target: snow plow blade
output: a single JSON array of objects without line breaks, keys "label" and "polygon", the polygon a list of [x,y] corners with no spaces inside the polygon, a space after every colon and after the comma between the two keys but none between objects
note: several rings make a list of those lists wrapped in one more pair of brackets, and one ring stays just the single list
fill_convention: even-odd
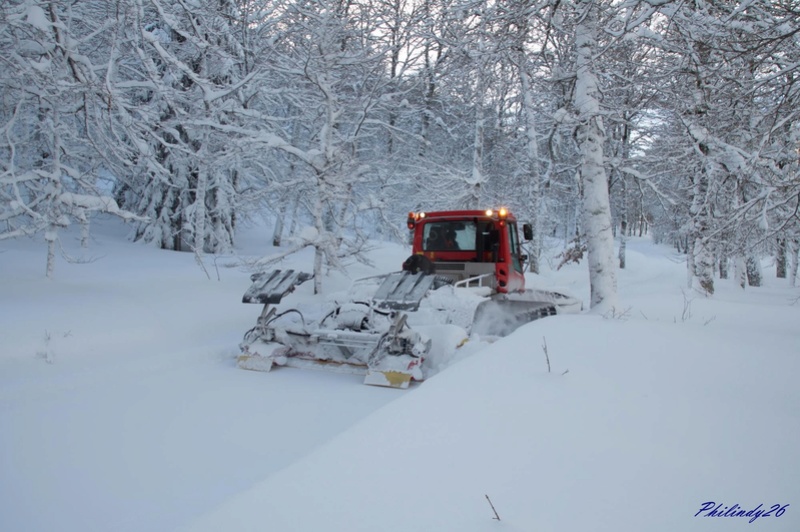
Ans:
[{"label": "snow plow blade", "polygon": [[272,359],[258,355],[242,354],[237,357],[237,366],[242,369],[254,371],[268,372],[271,370],[274,363]]},{"label": "snow plow blade", "polygon": [[346,374],[364,375],[363,383],[367,385],[407,389],[413,379],[413,375],[407,371],[371,369],[364,365],[328,360],[324,360],[300,356],[263,356],[259,354],[248,353],[240,355],[237,359],[237,364],[239,368],[252,371],[269,372],[276,366],[282,366],[303,369],[307,369]]},{"label": "snow plow blade", "polygon": [[251,346],[247,344],[242,344],[241,349],[241,353],[237,358],[237,366],[242,369],[253,371],[269,372],[275,363],[275,359],[274,355],[283,347],[278,344],[273,344],[259,343],[258,350],[256,351],[250,349]]},{"label": "snow plow blade", "polygon": [[[386,368],[375,367],[371,368],[366,364],[355,361],[328,360],[316,358],[309,354],[296,354],[278,344],[272,344],[258,343],[256,352],[247,351],[238,356],[237,363],[239,368],[252,371],[269,372],[276,366],[282,366],[303,369],[319,370],[329,372],[358,375],[364,375],[364,384],[378,386],[406,389],[414,378],[413,370],[396,369],[390,365]],[[416,367],[416,360],[412,359],[408,367]],[[261,354],[262,351],[269,354]]]},{"label": "snow plow blade", "polygon": [[509,335],[521,326],[540,318],[557,314],[555,307],[550,303],[504,300],[489,300],[480,304],[476,309],[472,327],[472,333],[482,336],[504,337]]},{"label": "snow plow blade", "polygon": [[570,296],[556,292],[537,290],[527,290],[520,294],[513,294],[487,300],[478,305],[474,315],[471,333],[483,336],[491,336],[502,337],[507,336],[523,325],[541,318],[564,313],[576,313],[582,311],[582,302]]},{"label": "snow plow blade", "polygon": [[404,389],[408,388],[412,379],[412,374],[391,370],[386,371],[368,370],[363,383],[369,385]]}]

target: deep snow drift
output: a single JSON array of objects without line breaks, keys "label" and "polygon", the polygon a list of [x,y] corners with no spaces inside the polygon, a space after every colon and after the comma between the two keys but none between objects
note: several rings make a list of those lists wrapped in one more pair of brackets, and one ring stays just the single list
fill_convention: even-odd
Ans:
[{"label": "deep snow drift", "polygon": [[[270,530],[281,531],[431,530],[609,531],[744,530],[797,531],[800,523],[800,291],[768,275],[766,287],[742,291],[722,280],[713,299],[685,290],[685,266],[667,249],[640,238],[629,241],[627,270],[619,272],[621,311],[615,315],[563,316],[537,321],[494,343],[470,342],[446,360],[452,365],[429,380],[406,391],[363,386],[357,376],[284,369],[265,374],[238,370],[233,362],[242,333],[254,324],[260,307],[239,303],[248,285],[248,271],[227,267],[235,257],[207,257],[209,280],[190,254],[163,252],[128,243],[116,222],[99,224],[91,249],[81,252],[72,238],[64,238],[69,253],[97,259],[86,264],[58,263],[54,281],[44,281],[44,246],[30,240],[0,243],[0,513],[0,531]],[[588,288],[583,265],[528,278],[532,286],[565,288],[588,302]],[[376,244],[373,268],[353,263],[348,270],[352,278],[398,269],[408,250],[400,245]],[[269,232],[252,230],[241,243],[241,255],[266,254]],[[336,272],[324,281],[327,299],[347,288],[349,280]],[[308,269],[311,256],[301,253],[280,266]],[[311,286],[302,285],[293,300],[312,303]]]}]

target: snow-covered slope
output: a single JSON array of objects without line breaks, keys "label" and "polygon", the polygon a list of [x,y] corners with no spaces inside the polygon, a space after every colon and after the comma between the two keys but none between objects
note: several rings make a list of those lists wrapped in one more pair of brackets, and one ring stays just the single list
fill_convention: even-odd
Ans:
[{"label": "snow-covered slope", "polygon": [[[488,494],[508,530],[716,530],[720,525],[694,515],[707,500],[746,507],[792,503],[800,497],[798,397],[795,384],[800,364],[788,336],[767,351],[752,326],[723,338],[717,330],[694,324],[608,321],[598,317],[568,316],[532,324],[425,383],[421,388],[380,410],[320,450],[223,505],[192,530],[426,530],[495,531],[492,509],[483,497]],[[770,530],[796,530],[799,515],[792,508],[769,524]],[[548,373],[542,347],[545,337],[553,372]]]},{"label": "snow-covered slope", "polygon": [[[639,239],[629,243],[628,269],[619,273],[622,308],[616,316],[562,316],[538,321],[493,344],[468,346],[455,364],[408,392],[362,386],[358,377],[285,369],[266,374],[236,370],[232,359],[242,332],[254,322],[258,307],[239,304],[248,273],[220,265],[220,282],[210,261],[211,282],[187,254],[160,252],[123,242],[118,231],[104,228],[91,252],[105,257],[87,265],[59,264],[55,281],[43,282],[43,249],[28,242],[3,243],[0,313],[0,530],[18,531],[192,530],[356,531],[361,530],[690,531],[747,530],[794,531],[800,529],[800,303],[791,304],[800,293],[783,281],[768,279],[768,287],[741,291],[723,281],[712,300],[681,289],[686,274],[668,250]],[[567,288],[586,300],[589,291],[580,265],[531,279],[531,284]],[[383,244],[375,254],[378,270],[396,269],[406,250]],[[348,280],[337,274],[325,282],[330,293],[344,289]],[[254,234],[244,244],[250,253],[267,241]],[[352,265],[353,278],[375,272],[361,265]],[[315,299],[304,284],[295,296],[307,302]],[[734,517],[759,507],[770,516]],[[717,506],[730,517],[706,516]]]},{"label": "snow-covered slope", "polygon": [[[321,449],[212,511],[189,530],[483,531],[498,530],[487,494],[500,516],[503,530],[538,531],[670,531],[746,529],[754,516],[734,516],[758,508],[773,515],[754,519],[767,530],[798,531],[800,518],[800,393],[796,382],[800,371],[800,307],[790,305],[788,291],[767,288],[742,294],[730,288],[713,300],[693,300],[685,313],[682,293],[675,285],[651,286],[672,269],[667,262],[633,253],[632,268],[650,263],[649,273],[631,271],[632,284],[623,291],[634,306],[618,320],[594,316],[564,316],[535,322],[431,379],[412,393],[377,411]],[[721,503],[727,518],[708,516]],[[645,283],[637,297],[635,283]],[[544,344],[552,367],[548,373]]]}]

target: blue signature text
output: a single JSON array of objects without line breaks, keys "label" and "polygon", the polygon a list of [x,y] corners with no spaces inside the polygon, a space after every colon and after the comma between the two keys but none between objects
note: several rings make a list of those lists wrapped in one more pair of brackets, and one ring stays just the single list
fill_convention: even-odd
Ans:
[{"label": "blue signature text", "polygon": [[723,503],[717,503],[713,501],[703,502],[697,513],[693,517],[739,517],[750,518],[748,522],[752,523],[760,518],[773,517],[781,517],[785,512],[789,504],[774,504],[767,509],[761,504],[752,509],[746,509],[737,504],[730,506],[724,506]]}]

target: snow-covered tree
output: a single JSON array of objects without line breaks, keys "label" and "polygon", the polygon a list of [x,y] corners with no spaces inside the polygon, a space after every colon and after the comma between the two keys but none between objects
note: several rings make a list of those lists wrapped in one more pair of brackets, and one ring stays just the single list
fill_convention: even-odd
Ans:
[{"label": "snow-covered tree", "polygon": [[535,227],[530,268],[537,271],[545,234],[571,241],[566,257],[580,261],[588,252],[593,307],[614,305],[613,230],[620,234],[619,262],[624,265],[626,233],[653,225],[653,234],[687,253],[691,282],[712,294],[715,274],[725,275],[731,262],[745,280],[756,282],[758,257],[773,252],[790,275],[800,235],[796,213],[800,103],[795,86],[800,59],[796,5],[765,0],[737,3],[634,0],[606,3],[584,0],[377,0],[373,1],[137,0],[61,3],[42,0],[11,0],[0,8],[0,47],[3,53],[0,156],[0,239],[43,232],[56,252],[58,229],[74,220],[88,227],[90,210],[137,213],[135,236],[164,248],[216,253],[232,247],[238,219],[261,210],[276,218],[273,242],[283,247],[271,259],[305,246],[314,247],[318,291],[326,267],[340,267],[344,256],[357,256],[369,233],[402,236],[403,214],[410,210],[507,205]]},{"label": "snow-covered tree", "polygon": [[115,200],[106,193],[102,177],[107,169],[102,138],[109,116],[107,111],[109,95],[104,87],[104,76],[109,60],[109,46],[116,27],[105,20],[110,7],[98,1],[72,4],[31,0],[6,4],[0,11],[0,53],[3,57],[3,74],[0,78],[0,129],[3,133],[0,148],[0,239],[42,233],[48,245],[46,273],[49,278],[53,273],[60,230],[75,222],[83,224],[86,244],[90,212],[103,211],[131,219],[133,215],[120,209]]},{"label": "snow-covered tree", "polygon": [[678,128],[666,130],[670,138],[657,138],[661,146],[676,146],[674,139],[683,139],[683,156],[673,159],[672,175],[683,182],[673,181],[670,188],[680,197],[690,206],[682,223],[687,242],[689,274],[706,293],[713,293],[716,260],[724,271],[728,254],[733,256],[738,278],[758,283],[758,257],[766,250],[764,243],[774,235],[773,224],[780,219],[782,228],[793,226],[779,208],[790,196],[793,155],[787,153],[788,124],[795,112],[786,104],[792,99],[791,80],[797,68],[788,58],[797,55],[797,18],[771,2],[758,1],[744,5],[698,2],[668,3],[660,7],[665,18],[653,40],[663,51],[662,59],[655,65],[661,70],[662,90],[658,105]]},{"label": "snow-covered tree", "polygon": [[[394,82],[385,73],[385,64],[393,49],[389,42],[371,39],[367,6],[328,1],[287,3],[274,12],[274,18],[264,21],[264,29],[270,28],[272,43],[268,49],[270,81],[256,97],[251,114],[259,120],[250,122],[245,133],[250,139],[252,147],[278,152],[291,160],[292,173],[273,176],[267,184],[275,193],[304,191],[298,199],[310,226],[303,234],[297,246],[313,246],[315,250],[314,269],[316,291],[320,291],[325,266],[340,267],[342,256],[356,253],[366,240],[359,227],[363,214],[372,210],[376,203],[371,195],[386,145],[375,140],[388,130],[397,131],[387,119],[392,98],[382,92]],[[287,116],[278,109],[290,110],[293,115]]]},{"label": "snow-covered tree", "polygon": [[604,150],[605,133],[602,116],[600,112],[598,79],[594,63],[598,50],[596,34],[598,30],[598,7],[593,0],[586,0],[578,3],[580,17],[575,30],[576,66],[576,77],[573,103],[577,112],[578,128],[577,135],[582,157],[580,170],[583,183],[583,228],[586,239],[592,308],[611,309],[616,306],[616,268],[613,258],[614,249],[607,177],[605,169]]},{"label": "snow-covered tree", "polygon": [[193,249],[199,256],[205,251],[225,251],[233,245],[239,182],[245,172],[240,138],[232,126],[236,125],[235,112],[243,106],[243,94],[255,77],[246,68],[245,53],[238,35],[238,7],[234,1],[194,0],[190,2],[159,0],[136,0],[129,14],[129,27],[139,34],[131,38],[125,51],[132,56],[121,59],[113,85],[120,101],[117,110],[127,122],[125,133],[134,150],[132,172],[121,181],[117,193],[126,206],[149,219],[137,228],[136,238],[155,243],[165,249]]}]

